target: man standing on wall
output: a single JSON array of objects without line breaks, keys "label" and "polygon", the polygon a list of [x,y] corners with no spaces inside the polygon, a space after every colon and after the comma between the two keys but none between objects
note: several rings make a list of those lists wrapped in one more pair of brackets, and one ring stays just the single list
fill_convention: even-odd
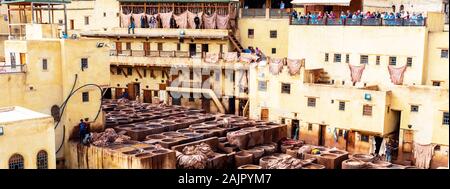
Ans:
[{"label": "man standing on wall", "polygon": [[131,29],[133,34],[135,34],[134,30],[135,26],[135,21],[133,17],[133,14],[131,14],[130,19],[130,24],[128,28],[128,34],[130,34],[130,29]]}]

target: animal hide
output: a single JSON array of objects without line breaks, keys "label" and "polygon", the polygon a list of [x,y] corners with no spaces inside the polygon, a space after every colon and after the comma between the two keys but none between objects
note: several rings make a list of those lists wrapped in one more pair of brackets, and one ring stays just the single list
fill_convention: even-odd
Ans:
[{"label": "animal hide", "polygon": [[404,83],[403,82],[404,73],[406,70],[406,65],[398,68],[393,67],[395,66],[389,65],[388,68],[390,76],[391,82],[396,85],[400,85]]},{"label": "animal hide", "polygon": [[352,82],[355,83],[360,81],[364,70],[365,68],[365,64],[364,64],[360,66],[354,66],[349,64],[349,66]]},{"label": "animal hide", "polygon": [[226,52],[225,54],[224,52],[223,59],[226,61],[224,62],[233,63],[236,61],[237,61],[237,52]]},{"label": "animal hide", "polygon": [[205,29],[216,29],[216,19],[217,15],[214,11],[214,13],[208,16],[209,15],[203,15],[204,25]]},{"label": "animal hide", "polygon": [[282,71],[283,67],[283,62],[282,60],[284,59],[279,59],[271,58],[270,61],[269,66],[269,70],[272,74],[277,75]]},{"label": "animal hide", "polygon": [[162,26],[164,28],[170,28],[170,20],[172,16],[173,12],[170,12],[166,13],[159,13],[159,17],[161,18]]},{"label": "animal hide", "polygon": [[220,29],[228,29],[229,23],[229,15],[217,15],[217,19],[216,20],[217,24],[217,28]]},{"label": "animal hide", "polygon": [[188,12],[186,11],[178,15],[175,15],[174,13],[174,17],[179,28],[182,29],[186,29],[188,25]]},{"label": "animal hide", "polygon": [[434,148],[436,146],[432,144],[424,145],[423,145],[416,143],[415,142],[413,152],[414,150],[415,165],[416,167],[421,168],[427,169],[430,167],[430,163],[434,152]]},{"label": "animal hide", "polygon": [[296,59],[296,60],[291,59],[287,59],[287,64],[289,72],[290,75],[292,76],[298,74],[300,70],[302,65],[301,64],[300,60]]},{"label": "animal hide", "polygon": [[130,20],[131,14],[125,14],[121,13],[121,17],[122,27],[127,28],[128,28],[130,24]]}]

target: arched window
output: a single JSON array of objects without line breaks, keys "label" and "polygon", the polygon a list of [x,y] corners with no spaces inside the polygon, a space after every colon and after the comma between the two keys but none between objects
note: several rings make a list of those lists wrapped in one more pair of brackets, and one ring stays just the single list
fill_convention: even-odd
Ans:
[{"label": "arched window", "polygon": [[10,157],[9,162],[9,169],[24,169],[24,159],[22,155],[18,154],[14,154],[14,155]]},{"label": "arched window", "polygon": [[37,154],[37,169],[48,169],[48,156],[46,151],[43,150],[41,151]]}]

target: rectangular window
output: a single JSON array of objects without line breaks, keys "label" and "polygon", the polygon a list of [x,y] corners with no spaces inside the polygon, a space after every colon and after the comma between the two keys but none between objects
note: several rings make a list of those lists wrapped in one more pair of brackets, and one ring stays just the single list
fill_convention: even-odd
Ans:
[{"label": "rectangular window", "polygon": [[126,42],[126,50],[131,50],[131,42]]},{"label": "rectangular window", "polygon": [[281,93],[290,94],[290,90],[291,86],[289,83],[282,83],[281,86]]},{"label": "rectangular window", "polygon": [[307,101],[307,106],[310,107],[315,107],[316,105],[316,98],[308,98]]},{"label": "rectangular window", "polygon": [[72,18],[70,21],[70,30],[74,30],[74,21]]},{"label": "rectangular window", "polygon": [[189,102],[195,102],[194,94],[192,93],[190,93],[189,100]]},{"label": "rectangular window", "polygon": [[411,105],[411,112],[418,112],[419,110],[419,106],[415,105]]},{"label": "rectangular window", "polygon": [[308,131],[312,131],[313,129],[313,127],[311,123],[309,123],[308,126]]},{"label": "rectangular window", "polygon": [[394,65],[395,67],[396,63],[396,57],[389,57],[389,65]]},{"label": "rectangular window", "polygon": [[163,43],[158,43],[157,45],[158,51],[163,51]]},{"label": "rectangular window", "polygon": [[103,16],[106,17],[106,12],[105,13],[104,11]]},{"label": "rectangular window", "polygon": [[449,52],[448,49],[442,49],[441,52],[441,58],[446,58],[447,60],[449,56]]},{"label": "rectangular window", "polygon": [[117,68],[117,75],[122,75],[122,69],[121,68]]},{"label": "rectangular window", "polygon": [[285,118],[281,118],[281,124],[285,124]]},{"label": "rectangular window", "polygon": [[380,56],[376,56],[376,65],[380,65]]},{"label": "rectangular window", "polygon": [[363,115],[366,116],[372,116],[372,106],[368,105],[364,105],[363,108]]},{"label": "rectangular window", "polygon": [[59,19],[58,22],[61,26],[64,22],[62,19]]},{"label": "rectangular window", "polygon": [[248,29],[248,38],[254,38],[254,29]]},{"label": "rectangular window", "polygon": [[413,61],[412,57],[407,57],[407,66],[410,67],[412,66],[412,61]]},{"label": "rectangular window", "polygon": [[127,75],[130,76],[132,75],[132,68],[127,68]]},{"label": "rectangular window", "polygon": [[346,54],[346,58],[345,62],[348,63],[349,63],[350,59],[349,54]]},{"label": "rectangular window", "polygon": [[81,70],[83,71],[88,68],[88,59],[86,58],[82,58],[81,61]]},{"label": "rectangular window", "polygon": [[443,125],[449,125],[449,112],[443,112]]},{"label": "rectangular window", "polygon": [[84,23],[85,25],[89,25],[89,16],[85,16],[84,19]]},{"label": "rectangular window", "polygon": [[181,49],[181,44],[179,43],[177,43],[177,51],[180,51]]},{"label": "rectangular window", "polygon": [[272,48],[272,50],[271,48],[272,54],[276,54],[276,48]]},{"label": "rectangular window", "polygon": [[15,53],[11,52],[10,54],[11,68],[16,68],[16,60]]},{"label": "rectangular window", "polygon": [[145,69],[143,69],[143,77],[146,77],[147,75],[147,70]]},{"label": "rectangular window", "polygon": [[258,90],[261,91],[266,91],[267,89],[267,81],[258,81]]},{"label": "rectangular window", "polygon": [[270,38],[277,38],[277,30],[271,30],[270,33]]},{"label": "rectangular window", "polygon": [[368,64],[368,55],[361,55],[360,58],[360,64]]},{"label": "rectangular window", "polygon": [[329,60],[329,53],[325,53],[325,57],[324,58],[325,62],[328,62]]},{"label": "rectangular window", "polygon": [[153,94],[154,97],[158,97],[158,91],[154,91],[154,96]]},{"label": "rectangular window", "polygon": [[345,111],[345,102],[344,101],[340,101],[339,104],[339,110],[341,111]]},{"label": "rectangular window", "polygon": [[440,86],[441,82],[439,81],[432,81],[432,85],[435,86]]},{"label": "rectangular window", "polygon": [[48,64],[47,59],[43,59],[42,62],[42,69],[46,71],[47,69],[48,71]]},{"label": "rectangular window", "polygon": [[83,92],[82,95],[82,102],[89,102],[89,92]]},{"label": "rectangular window", "polygon": [[369,136],[367,135],[361,135],[361,141],[364,142],[369,142]]},{"label": "rectangular window", "polygon": [[337,63],[341,62],[341,54],[334,54],[334,62]]}]

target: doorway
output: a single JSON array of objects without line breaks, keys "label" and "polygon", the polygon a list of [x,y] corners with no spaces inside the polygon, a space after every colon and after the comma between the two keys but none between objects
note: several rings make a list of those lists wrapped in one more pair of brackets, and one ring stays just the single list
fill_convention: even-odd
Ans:
[{"label": "doorway", "polygon": [[196,56],[196,44],[194,43],[190,44],[189,45],[189,49],[190,57]]},{"label": "doorway", "polygon": [[209,98],[202,97],[202,109],[209,113],[210,111],[211,103],[209,102],[211,102]]},{"label": "doorway", "polygon": [[292,139],[297,140],[299,139],[299,120],[297,119],[293,119],[292,122],[291,129],[291,133]]},{"label": "doorway", "polygon": [[116,51],[117,55],[123,54],[122,53],[122,42],[117,42],[115,43],[116,45]]},{"label": "doorway", "polygon": [[132,100],[136,100],[139,95],[140,89],[140,83],[131,83],[126,87],[128,87],[128,91],[129,99]]},{"label": "doorway", "polygon": [[229,105],[228,110],[228,114],[235,114],[235,97],[229,97],[228,100],[228,107]]},{"label": "doorway", "polygon": [[106,88],[104,94],[103,95],[103,99],[112,99],[112,92],[111,88]]},{"label": "doorway", "polygon": [[265,108],[261,109],[261,120],[266,121],[268,121],[269,117],[269,109]]},{"label": "doorway", "polygon": [[349,152],[353,152],[355,147],[355,132],[351,131],[349,131],[347,140],[346,149]]},{"label": "doorway", "polygon": [[319,143],[318,141],[319,146],[323,146],[325,145],[326,129],[326,125],[319,125]]},{"label": "doorway", "polygon": [[146,103],[152,103],[152,91],[150,90],[143,90],[143,102]]},{"label": "doorway", "polygon": [[[181,94],[180,94],[176,92],[171,92],[170,95],[171,93],[172,101],[172,105],[181,105]],[[177,98],[173,97],[175,96],[179,98]]]},{"label": "doorway", "polygon": [[123,96],[124,90],[123,88],[116,88],[115,91],[115,98],[118,99],[119,99]]}]

